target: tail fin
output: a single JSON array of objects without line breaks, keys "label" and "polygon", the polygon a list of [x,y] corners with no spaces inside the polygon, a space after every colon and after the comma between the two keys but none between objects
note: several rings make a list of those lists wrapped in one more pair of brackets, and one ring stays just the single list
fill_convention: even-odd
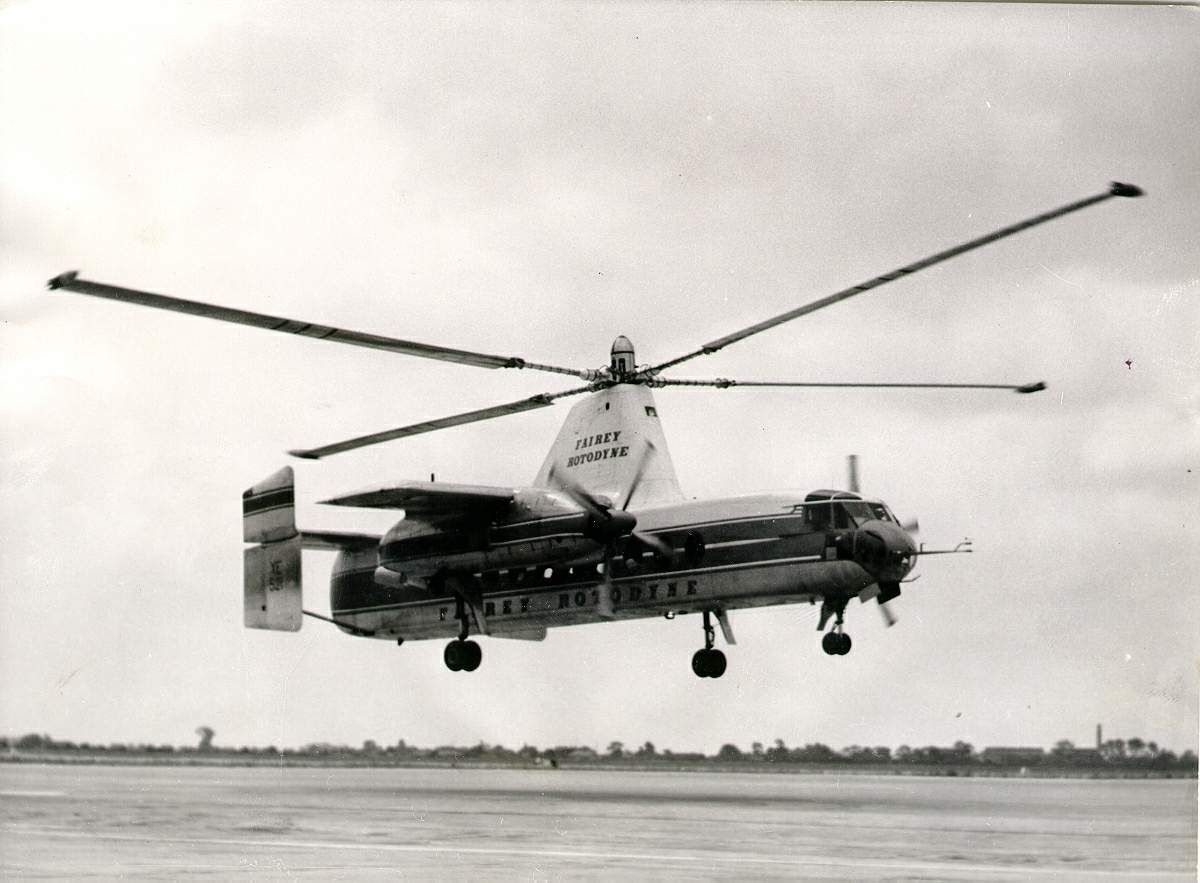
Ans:
[{"label": "tail fin", "polygon": [[291,467],[284,467],[243,493],[243,529],[245,542],[260,544],[244,550],[244,626],[250,628],[289,631],[299,631],[303,619],[301,558],[302,538],[295,525],[294,474]]},{"label": "tail fin", "polygon": [[608,497],[619,506],[626,505],[631,509],[683,500],[683,495],[679,487],[653,397],[646,386],[619,384],[584,397],[571,409],[534,483],[534,487],[558,489],[551,479],[551,471],[594,495]]}]

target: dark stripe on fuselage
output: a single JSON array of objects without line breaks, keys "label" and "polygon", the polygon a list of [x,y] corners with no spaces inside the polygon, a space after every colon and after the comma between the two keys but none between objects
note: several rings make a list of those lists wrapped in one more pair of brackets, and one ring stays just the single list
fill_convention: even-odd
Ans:
[{"label": "dark stripe on fuselage", "polygon": [[294,506],[294,487],[286,487],[265,492],[257,495],[243,497],[243,515],[246,516],[259,513],[269,509],[274,509]]},{"label": "dark stripe on fuselage", "polygon": [[[805,531],[802,514],[787,514],[741,518],[704,521],[673,525],[644,531],[676,547],[682,548],[691,533],[700,533],[705,543],[799,535]],[[380,549],[381,560],[398,564],[426,557],[467,553],[474,550],[482,551],[481,541],[473,541],[465,534],[450,532],[413,535],[390,542]],[[589,517],[585,512],[568,515],[492,526],[488,534],[490,545],[504,546],[520,542],[543,540],[551,537],[582,536]]]},{"label": "dark stripe on fuselage", "polygon": [[[665,598],[675,597],[675,586],[687,586],[685,594],[692,594],[698,577],[731,571],[774,568],[785,566],[827,564],[819,555],[794,558],[784,558],[733,565],[728,565],[659,572],[648,572],[633,576],[613,579],[614,600],[620,601],[620,594],[627,590],[630,600],[636,600],[640,593],[640,586],[665,586]],[[492,591],[484,590],[482,597],[490,605],[520,597],[560,596],[582,590],[593,591],[603,584],[599,577],[581,578],[577,572],[569,581],[553,582],[549,580],[533,581],[525,585],[514,585]],[[405,589],[406,598],[372,606],[338,606],[336,599],[331,607],[335,614],[353,614],[384,611],[430,604],[454,604],[457,599],[444,593],[425,592],[417,589]],[[334,578],[335,586],[348,594],[353,593],[354,584],[373,579],[373,572],[355,571],[341,574]],[[652,587],[646,600],[653,600],[656,592]],[[582,606],[584,602],[577,602],[575,606]]]},{"label": "dark stripe on fuselage", "polygon": [[[624,544],[613,562],[614,580],[659,579],[683,574],[700,573],[734,567],[767,566],[780,561],[822,557],[828,540],[823,532],[785,533],[763,532],[761,523],[755,530],[752,522],[724,522],[720,531],[702,532],[705,543],[714,545],[697,560],[687,560],[683,548],[687,537],[694,529],[673,529],[655,532],[657,536],[680,550],[672,562],[666,563],[637,543]],[[601,578],[594,564],[571,567],[545,565],[489,575],[483,580],[483,592],[520,592],[596,583]],[[379,606],[385,603],[376,599],[373,571],[363,569],[334,574],[331,603],[334,608],[341,611]],[[417,589],[404,589],[414,602],[452,597],[445,593],[432,593]],[[632,569],[625,565],[624,554],[635,554],[635,544],[641,553],[638,568]],[[719,544],[749,539],[757,542],[725,546]],[[776,518],[759,519],[775,527]]]}]

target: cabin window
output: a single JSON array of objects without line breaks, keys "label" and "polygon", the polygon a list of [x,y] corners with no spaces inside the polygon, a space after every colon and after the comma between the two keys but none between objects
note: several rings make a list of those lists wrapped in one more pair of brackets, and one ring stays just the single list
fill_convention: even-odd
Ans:
[{"label": "cabin window", "polygon": [[543,578],[547,580],[551,579],[554,573],[553,568],[547,567],[543,572]]},{"label": "cabin window", "polygon": [[646,416],[657,417],[656,407],[650,406],[645,406],[645,412]]},{"label": "cabin window", "polygon": [[885,506],[881,503],[867,503],[868,506],[875,519],[882,521],[893,521],[893,519]]}]

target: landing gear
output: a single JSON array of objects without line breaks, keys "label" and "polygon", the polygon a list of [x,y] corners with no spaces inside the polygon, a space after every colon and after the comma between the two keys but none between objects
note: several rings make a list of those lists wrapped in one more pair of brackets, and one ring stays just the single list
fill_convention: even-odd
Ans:
[{"label": "landing gear", "polygon": [[832,598],[827,597],[823,600],[818,629],[823,630],[830,617],[835,617],[835,623],[833,629],[822,637],[822,648],[827,655],[845,655],[850,652],[852,644],[851,637],[843,632],[843,616],[848,599],[843,597]]},{"label": "landing gear", "polygon": [[727,661],[724,653],[717,649],[700,649],[694,654],[692,660],[692,670],[698,677],[719,678],[724,674],[727,666]]},{"label": "landing gear", "polygon": [[825,653],[829,655],[845,655],[850,651],[852,644],[851,639],[849,635],[839,631],[832,631],[825,634],[822,640],[822,647]]},{"label": "landing gear", "polygon": [[444,651],[444,662],[451,671],[464,671],[471,672],[478,668],[482,659],[482,649],[475,641],[467,640],[470,622],[467,606],[461,596],[457,599],[456,608],[456,617],[460,624],[459,635],[457,639],[447,644]]},{"label": "landing gear", "polygon": [[479,667],[482,657],[482,650],[476,642],[459,638],[447,644],[444,651],[444,662],[451,671],[465,671],[470,672],[475,670]]},{"label": "landing gear", "polygon": [[700,678],[719,678],[726,672],[727,662],[725,655],[722,651],[714,649],[715,633],[711,623],[711,613],[706,609],[703,613],[703,623],[705,638],[705,647],[694,654],[692,660],[692,670]]}]

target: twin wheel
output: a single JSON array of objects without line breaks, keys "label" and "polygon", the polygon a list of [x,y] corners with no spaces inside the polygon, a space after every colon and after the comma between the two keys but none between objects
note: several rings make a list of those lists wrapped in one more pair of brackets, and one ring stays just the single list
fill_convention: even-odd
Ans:
[{"label": "twin wheel", "polygon": [[701,678],[719,678],[726,672],[727,662],[724,652],[717,649],[707,648],[696,651],[692,658],[692,671]]},{"label": "twin wheel", "polygon": [[447,644],[444,651],[444,662],[451,671],[464,671],[471,672],[478,668],[482,659],[482,650],[478,643],[469,640],[457,639]]},{"label": "twin wheel", "polygon": [[822,647],[825,653],[829,655],[845,655],[850,651],[852,644],[851,639],[849,635],[839,631],[830,631],[823,636],[822,641]]}]

